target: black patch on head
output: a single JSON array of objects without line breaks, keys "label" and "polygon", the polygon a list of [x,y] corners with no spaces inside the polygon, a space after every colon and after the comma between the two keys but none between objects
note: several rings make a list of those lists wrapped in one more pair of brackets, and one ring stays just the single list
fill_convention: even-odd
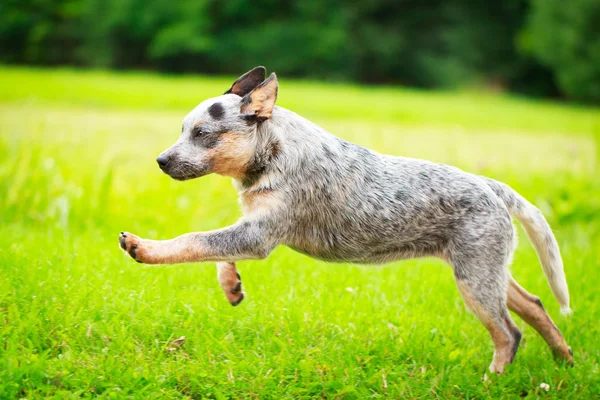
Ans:
[{"label": "black patch on head", "polygon": [[225,111],[221,103],[218,102],[211,105],[208,110],[209,114],[213,119],[218,120],[224,117]]}]

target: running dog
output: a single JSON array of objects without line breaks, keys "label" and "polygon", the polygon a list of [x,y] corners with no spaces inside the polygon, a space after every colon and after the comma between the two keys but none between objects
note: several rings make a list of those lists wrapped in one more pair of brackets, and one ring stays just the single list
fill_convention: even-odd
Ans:
[{"label": "running dog", "polygon": [[218,262],[218,278],[231,303],[235,305],[244,297],[234,261],[265,258],[279,244],[322,260],[358,263],[383,263],[417,257],[436,256],[452,266],[458,288],[467,305],[489,331],[495,348],[490,371],[501,373],[515,356],[522,335],[507,310],[512,310],[540,333],[558,359],[573,364],[572,351],[537,297],[527,292],[511,276],[508,269],[517,240],[511,216],[520,221],[536,251],[549,284],[564,313],[569,313],[569,294],[558,244],[547,222],[539,210],[506,184],[462,171],[454,167],[416,159],[383,155],[341,139],[289,110],[276,106],[278,80],[273,72],[267,79],[264,67],[257,67],[241,76],[224,95],[203,101],[184,118],[180,139],[156,158],[161,170],[174,179],[187,180],[213,173],[232,177],[242,205],[243,217],[233,225],[219,230],[186,234],[170,240],[157,241],[122,232],[119,239],[121,248],[139,263],[164,264],[206,261]]}]

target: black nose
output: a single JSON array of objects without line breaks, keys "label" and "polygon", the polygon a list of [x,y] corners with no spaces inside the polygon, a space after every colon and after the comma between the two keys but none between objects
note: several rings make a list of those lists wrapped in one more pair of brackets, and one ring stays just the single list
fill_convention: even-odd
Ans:
[{"label": "black nose", "polygon": [[160,155],[156,160],[160,168],[162,168],[166,167],[170,160],[170,159],[168,156],[164,155]]}]

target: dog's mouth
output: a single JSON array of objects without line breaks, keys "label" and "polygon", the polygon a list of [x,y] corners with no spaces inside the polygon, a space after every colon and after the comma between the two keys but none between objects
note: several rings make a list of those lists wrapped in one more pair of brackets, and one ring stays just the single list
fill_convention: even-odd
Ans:
[{"label": "dog's mouth", "polygon": [[160,167],[163,172],[168,175],[172,178],[176,180],[183,181],[189,180],[201,177],[206,175],[210,173],[209,166],[200,166],[188,164],[174,164],[170,163]]}]

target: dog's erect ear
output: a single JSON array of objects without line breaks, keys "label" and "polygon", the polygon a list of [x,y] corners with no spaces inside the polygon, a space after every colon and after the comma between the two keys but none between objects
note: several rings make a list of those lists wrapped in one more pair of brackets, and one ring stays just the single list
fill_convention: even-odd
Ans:
[{"label": "dog's erect ear", "polygon": [[235,81],[230,89],[223,94],[228,94],[232,93],[238,95],[242,97],[244,96],[254,89],[261,83],[265,80],[266,76],[266,69],[262,66],[258,66],[244,74]]},{"label": "dog's erect ear", "polygon": [[249,93],[242,99],[241,114],[250,117],[255,117],[259,121],[263,121],[271,117],[272,111],[277,98],[278,88],[277,74],[273,73],[268,78]]}]

